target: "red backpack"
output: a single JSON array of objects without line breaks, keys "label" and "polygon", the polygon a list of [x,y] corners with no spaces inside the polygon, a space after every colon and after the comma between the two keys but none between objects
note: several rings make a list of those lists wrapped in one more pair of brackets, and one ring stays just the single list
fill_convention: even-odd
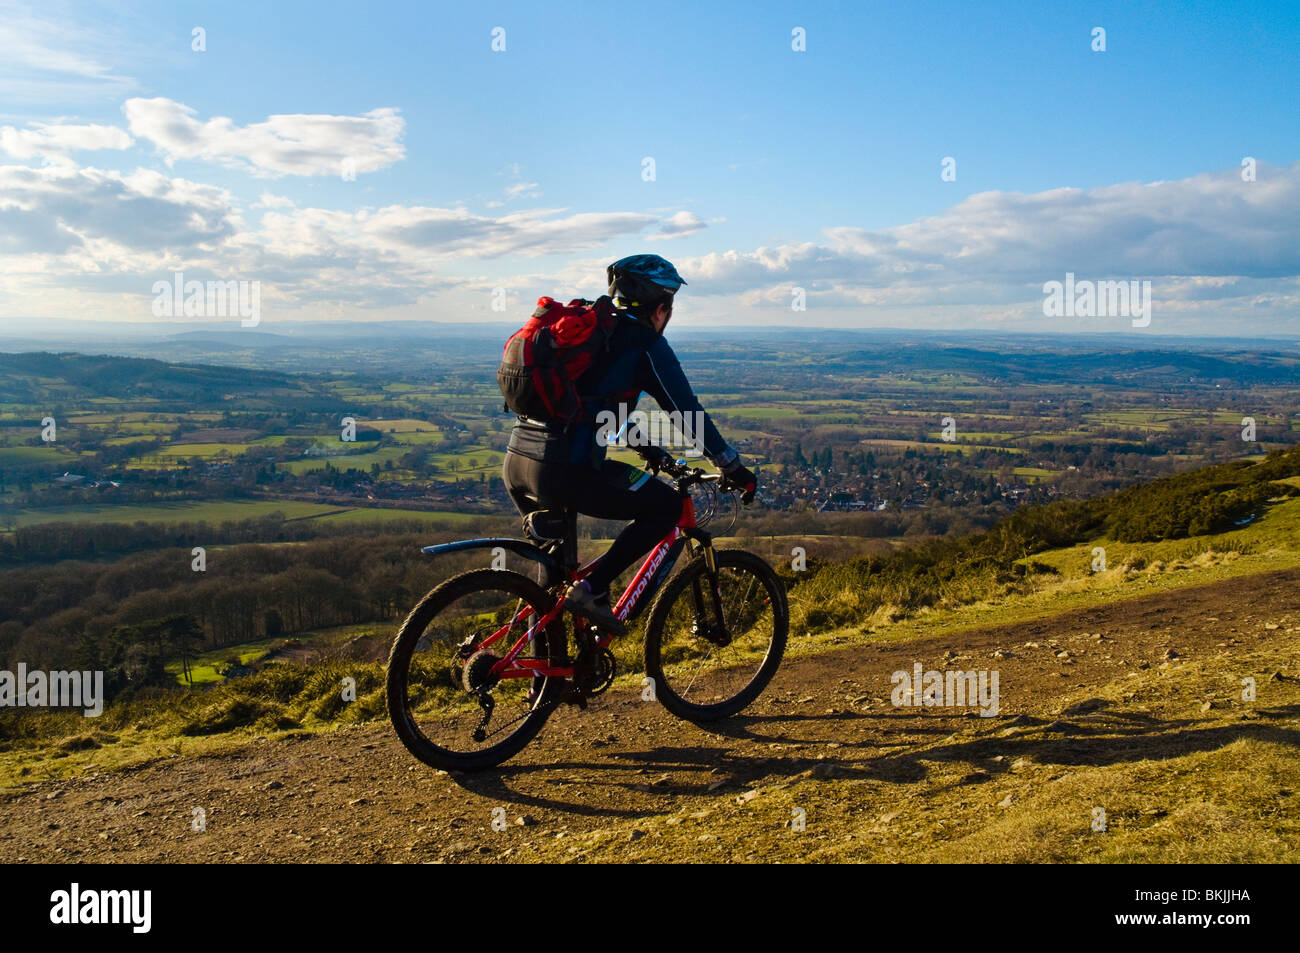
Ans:
[{"label": "red backpack", "polygon": [[526,323],[506,343],[497,378],[508,410],[536,420],[567,423],[577,420],[581,414],[581,402],[575,384],[605,349],[618,320],[612,301],[607,295],[593,301],[574,299],[564,306],[550,297],[539,297],[537,309]]}]

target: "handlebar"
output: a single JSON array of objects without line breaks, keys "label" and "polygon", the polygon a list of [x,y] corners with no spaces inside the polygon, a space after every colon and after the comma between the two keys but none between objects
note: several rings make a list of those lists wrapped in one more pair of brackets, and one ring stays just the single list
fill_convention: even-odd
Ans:
[{"label": "handlebar", "polygon": [[[673,478],[678,488],[683,490],[695,484],[715,482],[719,484],[719,489],[725,492],[735,492],[739,487],[726,485],[726,478],[724,474],[707,472],[699,468],[688,465],[684,458],[675,460],[660,448],[655,448],[660,451],[660,456],[652,460],[649,454],[640,454],[646,462],[647,466],[657,473],[664,473]],[[753,472],[757,477],[759,469],[756,464]]]},{"label": "handlebar", "polygon": [[690,466],[683,460],[674,461],[665,456],[658,466],[659,472],[665,473],[673,478],[679,488],[684,489],[694,484],[715,482],[721,484],[724,479],[724,474],[707,472],[700,468]]},{"label": "handlebar", "polygon": [[679,482],[685,481],[687,485],[709,478],[720,479],[721,474],[711,474],[697,467],[691,467],[683,460],[674,461],[665,455],[657,464],[658,471],[665,473]]},{"label": "handlebar", "polygon": [[742,488],[729,484],[725,475],[717,472],[707,472],[698,467],[690,466],[685,459],[674,460],[665,454],[652,461],[646,461],[655,472],[667,474],[672,480],[674,488],[683,496],[691,495],[690,488],[694,486],[701,487],[705,492],[695,500],[697,525],[704,526],[724,512],[721,503],[722,494],[730,495],[736,502],[730,513],[730,522],[720,532],[724,535],[734,527],[743,497],[738,495]]}]

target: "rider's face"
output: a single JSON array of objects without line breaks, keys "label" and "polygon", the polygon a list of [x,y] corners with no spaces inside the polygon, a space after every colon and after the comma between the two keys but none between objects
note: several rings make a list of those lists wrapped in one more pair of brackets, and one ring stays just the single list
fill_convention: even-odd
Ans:
[{"label": "rider's face", "polygon": [[659,305],[656,309],[652,318],[652,322],[655,329],[658,333],[662,334],[671,316],[671,308],[667,305]]}]

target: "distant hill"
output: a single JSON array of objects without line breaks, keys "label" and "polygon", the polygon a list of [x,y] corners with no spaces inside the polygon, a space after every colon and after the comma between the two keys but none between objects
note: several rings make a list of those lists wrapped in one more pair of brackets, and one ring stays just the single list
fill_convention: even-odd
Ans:
[{"label": "distant hill", "polygon": [[142,397],[164,401],[182,400],[195,405],[216,404],[232,394],[260,393],[310,395],[313,389],[303,381],[283,373],[250,370],[240,367],[170,363],[154,359],[84,355],[72,353],[29,352],[16,354],[0,354],[0,401],[22,403],[47,398],[65,401],[101,397],[125,398]]},{"label": "distant hill", "polygon": [[[1223,387],[1300,383],[1300,346],[1286,338],[1234,339],[1129,333],[1051,334],[1011,334],[1007,332],[711,326],[697,324],[683,314],[672,325],[667,335],[684,362],[694,367],[726,362],[732,379],[736,362],[780,368],[804,367],[835,374],[843,371],[972,376],[988,382],[1062,382]],[[471,368],[493,371],[505,340],[526,318],[527,306],[482,322],[398,321],[370,322],[351,321],[265,322],[256,328],[165,322],[107,325],[103,322],[46,321],[14,330],[12,323],[0,325],[0,348],[28,351],[54,347],[175,362],[235,364],[284,371],[334,371],[340,367],[416,375],[427,369]]]},{"label": "distant hill", "polygon": [[892,346],[848,351],[829,365],[854,368],[891,367],[898,372],[942,372],[973,375],[984,379],[1023,382],[1068,381],[1110,383],[1135,382],[1147,386],[1159,379],[1183,386],[1249,386],[1253,384],[1300,384],[1300,354],[1261,348],[1209,353],[1201,353],[1179,348],[1111,348],[1082,351],[1067,348],[1046,353],[1026,348],[1015,350],[993,350],[969,346],[945,346],[935,343],[900,343]]}]

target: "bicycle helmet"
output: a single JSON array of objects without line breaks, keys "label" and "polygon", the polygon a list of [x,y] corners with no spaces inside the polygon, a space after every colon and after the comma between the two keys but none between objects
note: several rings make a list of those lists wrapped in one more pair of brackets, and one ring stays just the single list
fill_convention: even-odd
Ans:
[{"label": "bicycle helmet", "polygon": [[609,292],[617,307],[624,310],[634,308],[652,308],[661,303],[667,303],[671,307],[673,297],[679,288],[686,284],[672,264],[660,256],[653,254],[639,254],[622,258],[606,267]]}]

